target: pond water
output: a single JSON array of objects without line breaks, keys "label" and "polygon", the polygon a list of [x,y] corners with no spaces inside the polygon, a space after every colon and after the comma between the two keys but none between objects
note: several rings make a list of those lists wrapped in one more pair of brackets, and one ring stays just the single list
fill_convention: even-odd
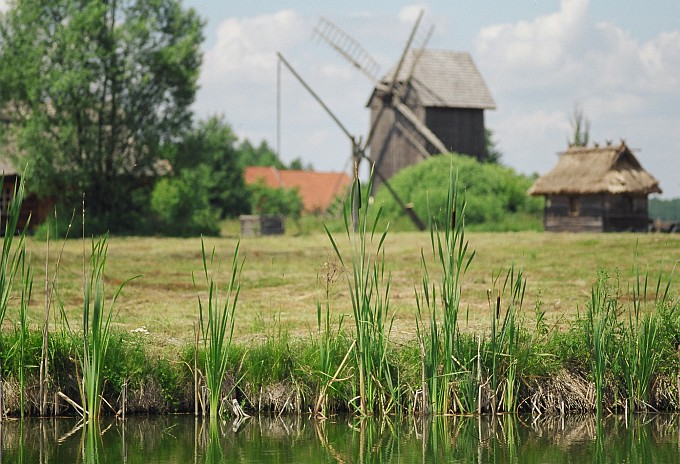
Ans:
[{"label": "pond water", "polygon": [[594,417],[521,417],[504,415],[496,417],[446,417],[423,421],[418,419],[362,420],[344,417],[320,422],[303,417],[281,417],[251,418],[242,423],[224,422],[213,428],[191,416],[133,417],[122,421],[104,421],[97,427],[84,427],[75,419],[51,419],[9,420],[0,424],[0,463],[130,463],[274,463],[421,463],[442,462],[465,463],[568,463],[594,462],[643,463],[679,462],[680,458],[680,415],[608,417],[598,424]]}]

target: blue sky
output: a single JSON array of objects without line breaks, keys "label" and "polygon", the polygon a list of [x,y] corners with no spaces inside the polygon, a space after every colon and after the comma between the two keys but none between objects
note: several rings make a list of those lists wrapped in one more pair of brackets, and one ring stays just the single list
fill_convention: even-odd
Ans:
[{"label": "blue sky", "polygon": [[[432,1],[419,3],[404,1],[377,2],[269,1],[214,1],[185,0],[184,5],[194,7],[208,22],[206,29],[205,57],[195,109],[200,117],[222,113],[240,138],[277,146],[276,99],[276,54],[279,50],[355,135],[366,135],[369,117],[365,105],[373,84],[328,46],[312,38],[312,29],[322,15],[358,40],[386,71],[399,57],[419,9],[425,8],[425,24],[435,26],[428,48],[469,51],[497,102],[497,109],[486,113],[486,125],[493,130],[504,163],[523,173],[545,173],[557,163],[557,153],[566,149],[574,107],[579,105],[591,122],[591,140],[602,143],[623,139],[635,150],[643,166],[660,180],[664,198],[680,197],[680,21],[680,1],[664,0],[651,2],[595,0]],[[280,154],[285,162],[300,157],[320,170],[349,170],[350,141],[286,70],[282,73]]]},{"label": "blue sky", "polygon": [[[312,39],[312,29],[322,15],[358,40],[386,71],[398,59],[419,10],[425,8],[425,26],[435,26],[428,48],[469,51],[496,101],[497,109],[486,113],[486,126],[493,130],[503,163],[525,173],[545,173],[557,163],[557,153],[565,150],[574,108],[577,104],[591,121],[591,140],[602,143],[623,139],[635,150],[642,165],[660,180],[664,198],[680,198],[680,1],[544,0],[481,1],[477,0],[389,1],[253,1],[184,0],[184,6],[193,7],[207,22],[199,92],[194,107],[199,119],[221,113],[241,139],[248,138],[255,144],[265,139],[274,149],[278,146],[284,162],[299,157],[319,170],[349,170],[350,143],[342,132],[286,70],[282,71],[280,146],[277,137],[276,51],[280,51],[355,136],[368,132],[368,111],[364,108],[373,84],[324,43]],[[0,11],[8,1],[0,0]]]}]

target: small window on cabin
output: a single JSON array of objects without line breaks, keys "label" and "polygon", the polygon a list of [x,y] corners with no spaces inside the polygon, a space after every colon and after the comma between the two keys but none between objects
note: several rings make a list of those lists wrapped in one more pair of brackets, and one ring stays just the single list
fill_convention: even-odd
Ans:
[{"label": "small window on cabin", "polygon": [[578,197],[573,196],[569,196],[569,215],[572,216],[578,216],[580,213],[580,205]]}]

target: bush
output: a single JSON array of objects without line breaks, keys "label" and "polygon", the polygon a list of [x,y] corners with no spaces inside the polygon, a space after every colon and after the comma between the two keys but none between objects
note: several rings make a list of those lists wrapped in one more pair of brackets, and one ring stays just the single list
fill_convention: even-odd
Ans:
[{"label": "bush", "polygon": [[210,206],[208,192],[205,186],[210,174],[204,165],[194,170],[185,170],[177,177],[168,177],[160,179],[156,184],[151,196],[151,209],[156,220],[158,229],[167,235],[180,236],[211,235],[218,235],[220,228],[220,211]]},{"label": "bush", "polygon": [[297,189],[272,188],[259,181],[249,186],[251,210],[253,214],[262,214],[283,215],[296,220],[300,218],[302,210],[302,200]]},{"label": "bush", "polygon": [[[517,173],[510,168],[494,164],[483,164],[468,156],[453,154],[435,156],[416,165],[403,169],[388,181],[404,203],[410,203],[418,216],[426,222],[429,216],[441,223],[448,221],[444,213],[448,191],[450,166],[452,162],[458,174],[459,193],[465,194],[467,202],[466,213],[466,224],[486,230],[517,230],[519,222],[526,222],[526,229],[534,229],[540,227],[543,204],[543,198],[529,197],[526,192],[533,182],[532,178]],[[381,186],[377,192],[375,201],[383,206],[383,213],[387,219],[394,220],[406,215],[385,187]]]}]

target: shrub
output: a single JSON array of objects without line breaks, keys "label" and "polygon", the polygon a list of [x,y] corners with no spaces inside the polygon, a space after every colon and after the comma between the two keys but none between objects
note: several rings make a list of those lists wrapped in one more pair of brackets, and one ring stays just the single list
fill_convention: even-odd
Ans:
[{"label": "shrub", "polygon": [[297,189],[274,188],[266,185],[262,182],[257,182],[249,186],[251,210],[253,214],[269,214],[284,215],[296,220],[300,218],[302,210],[302,200]]},{"label": "shrub", "polygon": [[[425,221],[431,216],[442,224],[447,222],[444,217],[448,190],[450,165],[458,172],[458,183],[461,194],[465,194],[467,203],[466,214],[466,224],[477,225],[486,230],[507,230],[510,223],[513,230],[517,227],[516,221],[512,221],[511,217],[520,216],[526,224],[526,228],[535,228],[539,224],[543,203],[543,199],[530,197],[526,193],[534,179],[517,173],[513,169],[494,164],[483,164],[468,156],[453,154],[435,156],[416,165],[403,169],[388,181],[404,203],[410,203],[418,216]],[[383,215],[392,220],[406,215],[383,185],[376,194],[376,203],[383,205]]]},{"label": "shrub", "polygon": [[185,170],[177,177],[168,177],[158,180],[151,195],[151,209],[157,222],[157,226],[164,234],[177,236],[208,235],[218,235],[220,230],[219,221],[219,211],[211,207],[205,181],[211,173],[203,166],[193,170]]}]

